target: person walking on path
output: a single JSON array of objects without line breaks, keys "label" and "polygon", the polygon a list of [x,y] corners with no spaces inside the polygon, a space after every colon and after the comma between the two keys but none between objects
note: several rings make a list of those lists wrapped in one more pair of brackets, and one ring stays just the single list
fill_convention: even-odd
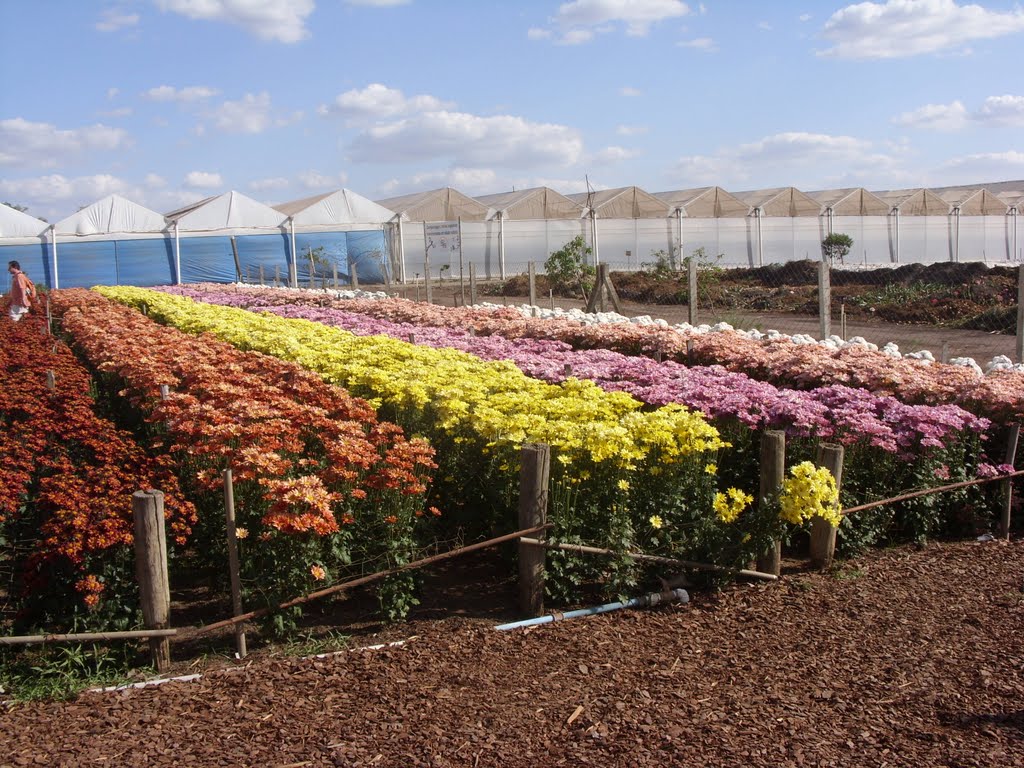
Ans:
[{"label": "person walking on path", "polygon": [[9,318],[15,323],[30,311],[31,301],[35,299],[35,288],[32,282],[25,273],[21,270],[19,261],[9,261],[8,270],[12,277],[12,284],[10,296]]}]

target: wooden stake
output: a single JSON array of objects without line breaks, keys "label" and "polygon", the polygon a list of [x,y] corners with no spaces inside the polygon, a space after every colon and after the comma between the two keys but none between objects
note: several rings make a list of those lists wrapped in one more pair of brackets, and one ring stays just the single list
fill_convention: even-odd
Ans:
[{"label": "wooden stake", "polygon": [[[836,542],[837,528],[819,517],[814,517],[811,522],[810,545],[810,558],[813,566],[822,570],[828,569],[833,561]],[[829,470],[835,479],[837,488],[841,488],[844,453],[844,446],[833,444],[820,444],[817,449],[816,464]]]},{"label": "wooden stake", "polygon": [[[760,485],[758,502],[770,505],[773,510],[777,505],[778,494],[784,478],[785,466],[785,432],[780,430],[769,430],[764,433],[761,440],[760,455]],[[781,572],[781,541],[777,541],[757,559],[757,570],[778,576]]]},{"label": "wooden stake", "polygon": [[470,287],[470,304],[475,306],[477,302],[477,294],[476,273],[475,264],[473,263],[468,264]]},{"label": "wooden stake", "polygon": [[688,312],[688,321],[691,326],[697,325],[698,309],[698,268],[697,259],[692,255],[688,260],[687,266],[688,270],[688,287],[689,301]]},{"label": "wooden stake", "polygon": [[46,388],[52,392],[55,391],[55,376],[53,370],[48,370],[46,374]]},{"label": "wooden stake", "polygon": [[238,282],[242,282],[242,272],[236,239],[233,235],[230,239],[236,272],[236,278]]},{"label": "wooden stake", "polygon": [[424,261],[425,289],[426,302],[432,305],[432,290],[429,254],[426,254]]},{"label": "wooden stake", "polygon": [[[1002,537],[1008,540],[1010,535],[1011,512],[1013,492],[1013,480],[1006,480],[1001,483],[1002,497],[1002,506],[999,531]],[[1011,427],[1008,439],[1005,463],[1012,466],[1015,462],[1020,430],[1020,425],[1016,424]]]},{"label": "wooden stake", "polygon": [[535,262],[531,260],[528,263],[528,279],[529,301],[531,307],[537,306],[536,279],[536,267]]},{"label": "wooden stake", "polygon": [[[223,471],[227,545],[229,571],[233,613],[236,617],[243,613],[240,580],[240,575],[235,518],[235,511],[233,495],[233,483],[232,470],[228,468]],[[247,655],[246,636],[241,624],[237,624],[235,628],[236,643],[238,658],[243,658]]]},{"label": "wooden stake", "polygon": [[309,276],[308,285],[311,290],[315,290],[316,285],[315,282],[316,276],[315,265],[312,248],[309,245],[308,249],[309,271]]},{"label": "wooden stake", "polygon": [[[169,629],[170,596],[168,575],[163,493],[157,490],[136,491],[132,497],[135,551],[136,575],[139,584],[141,607],[147,629]],[[158,671],[163,672],[170,667],[170,643],[166,636],[150,638],[150,646],[154,664]]]},{"label": "wooden stake", "polygon": [[[518,518],[520,529],[544,525],[546,521],[550,465],[550,447],[545,444],[525,444],[521,452],[520,491]],[[533,617],[544,613],[544,575],[545,549],[532,547],[520,542],[518,549],[519,589],[521,612]]]},{"label": "wooden stake", "polygon": [[264,265],[261,263],[258,268],[259,282],[261,287],[265,286],[265,274]]},{"label": "wooden stake", "polygon": [[275,264],[274,287],[280,287],[280,266]]},{"label": "wooden stake", "polygon": [[830,275],[830,267],[826,257],[823,255],[819,265],[819,306],[820,328],[821,338],[826,340],[831,334],[831,298]]},{"label": "wooden stake", "polygon": [[169,386],[166,384],[160,384],[159,389],[160,397],[161,401],[166,401],[169,397]]},{"label": "wooden stake", "polygon": [[[351,288],[354,290],[359,290],[359,285],[358,270],[356,262],[353,261],[350,266],[350,278]],[[387,274],[385,271],[385,276]]]}]

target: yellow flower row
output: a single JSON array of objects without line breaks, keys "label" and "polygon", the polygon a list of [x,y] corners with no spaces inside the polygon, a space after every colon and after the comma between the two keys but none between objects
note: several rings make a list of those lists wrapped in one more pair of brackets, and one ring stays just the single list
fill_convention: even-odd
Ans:
[{"label": "yellow flower row", "polygon": [[700,415],[676,404],[644,412],[641,403],[625,393],[605,392],[590,381],[570,380],[556,386],[527,377],[509,361],[487,362],[458,350],[421,347],[384,336],[360,337],[343,330],[300,319],[289,319],[232,308],[203,304],[184,298],[138,288],[97,288],[106,297],[137,307],[146,306],[152,315],[188,333],[210,333],[234,345],[294,361],[379,406],[386,404],[417,423],[428,424],[439,434],[463,433],[475,436],[489,446],[517,446],[529,442],[548,443],[564,462],[582,459],[629,469],[653,454],[663,463],[726,447],[717,430]]}]

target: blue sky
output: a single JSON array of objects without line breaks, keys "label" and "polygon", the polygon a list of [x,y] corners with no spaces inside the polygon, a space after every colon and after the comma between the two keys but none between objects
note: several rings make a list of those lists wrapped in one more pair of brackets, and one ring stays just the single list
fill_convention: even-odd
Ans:
[{"label": "blue sky", "polygon": [[789,185],[808,190],[860,185],[875,190],[1024,179],[1024,86],[1020,85],[1024,11],[1014,1],[896,0],[850,4],[804,0],[749,1],[607,0],[488,2],[481,0],[0,0],[0,197],[54,222],[113,191],[162,212],[233,188],[268,204],[345,187],[374,200],[448,185],[474,196],[545,184],[564,193],[634,184],[652,192],[716,185],[735,191]]}]

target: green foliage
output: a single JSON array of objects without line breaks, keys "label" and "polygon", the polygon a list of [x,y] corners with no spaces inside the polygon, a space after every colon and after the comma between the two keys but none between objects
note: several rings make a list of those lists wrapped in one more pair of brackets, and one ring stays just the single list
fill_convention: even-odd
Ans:
[{"label": "green foliage", "polygon": [[825,238],[822,242],[822,251],[830,263],[838,263],[842,264],[845,257],[849,252],[852,247],[854,240],[849,236],[842,233],[832,233]]},{"label": "green foliage", "polygon": [[560,249],[551,253],[544,265],[545,273],[554,291],[561,291],[579,289],[586,295],[592,290],[596,271],[595,267],[587,262],[587,258],[593,250],[587,245],[582,235],[571,240]]},{"label": "green foliage", "polygon": [[94,644],[81,644],[31,646],[22,648],[0,648],[0,692],[19,700],[68,699],[88,688],[124,683],[133,670],[132,663],[135,655],[128,643],[114,648]]},{"label": "green foliage", "polygon": [[648,262],[641,262],[641,270],[645,272],[657,281],[664,282],[674,279],[678,273],[676,269],[674,256],[663,249],[651,252],[652,261]]}]

